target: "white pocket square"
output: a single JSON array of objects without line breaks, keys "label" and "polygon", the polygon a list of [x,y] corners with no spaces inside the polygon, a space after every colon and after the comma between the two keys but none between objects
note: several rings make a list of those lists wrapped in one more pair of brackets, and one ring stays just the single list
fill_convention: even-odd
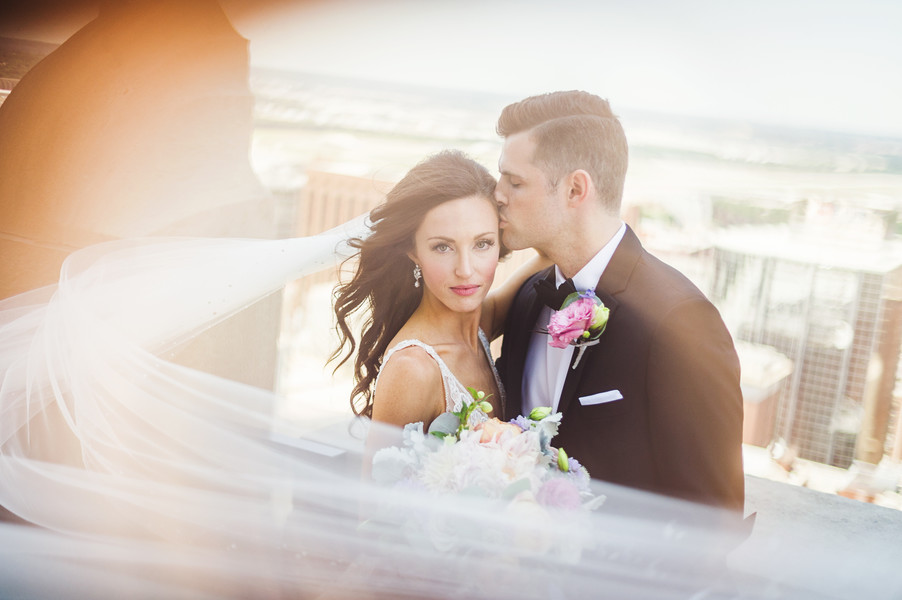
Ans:
[{"label": "white pocket square", "polygon": [[612,390],[595,394],[588,396],[579,397],[580,404],[584,406],[596,405],[623,399],[623,397],[619,390]]}]

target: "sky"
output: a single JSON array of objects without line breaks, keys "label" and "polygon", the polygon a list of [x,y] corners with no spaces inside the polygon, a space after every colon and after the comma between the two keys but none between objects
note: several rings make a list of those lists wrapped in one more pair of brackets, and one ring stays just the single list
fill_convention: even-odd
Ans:
[{"label": "sky", "polygon": [[559,89],[584,89],[608,98],[615,107],[721,118],[735,118],[808,128],[902,136],[902,3],[895,0],[767,0],[745,1],[685,0],[678,1],[546,0],[332,0],[328,2],[282,3],[267,10],[242,12],[242,0],[231,0],[231,10],[238,30],[251,39],[252,63],[281,68],[462,89],[488,90],[520,96]]},{"label": "sky", "polygon": [[[491,91],[518,97],[559,89],[583,89],[608,98],[615,110],[650,110],[663,113],[747,120],[767,124],[902,137],[902,3],[897,0],[679,0],[556,0],[219,0],[222,7],[240,33],[250,40],[251,65],[298,71],[457,89]],[[13,28],[13,19],[0,17],[0,35],[44,29],[43,35],[64,39],[64,18],[84,20],[92,1],[8,0],[23,7],[19,19],[30,17],[30,28]]]}]

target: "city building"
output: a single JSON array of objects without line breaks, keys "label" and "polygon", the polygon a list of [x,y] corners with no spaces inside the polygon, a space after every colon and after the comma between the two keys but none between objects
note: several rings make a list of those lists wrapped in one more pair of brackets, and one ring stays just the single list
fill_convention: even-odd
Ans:
[{"label": "city building", "polygon": [[720,308],[739,345],[747,343],[765,347],[791,361],[792,369],[773,382],[775,410],[763,410],[746,418],[772,420],[754,426],[773,432],[758,440],[781,440],[805,459],[846,468],[856,459],[877,464],[891,441],[888,437],[899,359],[902,286],[902,246],[892,237],[896,214],[863,202],[849,204],[812,199],[798,224],[727,228],[716,238],[711,298]]}]

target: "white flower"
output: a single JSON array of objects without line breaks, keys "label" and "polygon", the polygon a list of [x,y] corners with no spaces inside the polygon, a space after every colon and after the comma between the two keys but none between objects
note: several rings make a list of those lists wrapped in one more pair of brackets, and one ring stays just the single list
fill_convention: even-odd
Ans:
[{"label": "white flower", "polygon": [[503,474],[504,454],[488,446],[478,443],[478,435],[468,435],[472,432],[465,431],[459,442],[446,444],[424,461],[422,477],[427,488],[434,491],[455,492],[475,489],[490,496],[498,496],[504,484]]},{"label": "white flower", "polygon": [[549,460],[542,455],[538,441],[538,435],[533,431],[528,431],[503,441],[502,447],[505,458],[504,471],[508,476],[510,482],[525,478],[533,485],[537,484]]},{"label": "white flower", "polygon": [[431,492],[440,493],[451,491],[456,491],[453,479],[456,460],[453,450],[454,444],[444,444],[436,451],[424,457],[420,479],[426,488]]}]

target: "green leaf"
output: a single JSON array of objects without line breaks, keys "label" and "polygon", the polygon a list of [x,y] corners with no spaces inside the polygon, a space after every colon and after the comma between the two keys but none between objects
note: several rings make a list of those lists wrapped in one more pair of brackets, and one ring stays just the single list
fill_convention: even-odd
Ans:
[{"label": "green leaf", "polygon": [[429,433],[440,433],[453,436],[457,434],[460,426],[460,418],[453,413],[445,412],[435,418],[429,427]]}]

